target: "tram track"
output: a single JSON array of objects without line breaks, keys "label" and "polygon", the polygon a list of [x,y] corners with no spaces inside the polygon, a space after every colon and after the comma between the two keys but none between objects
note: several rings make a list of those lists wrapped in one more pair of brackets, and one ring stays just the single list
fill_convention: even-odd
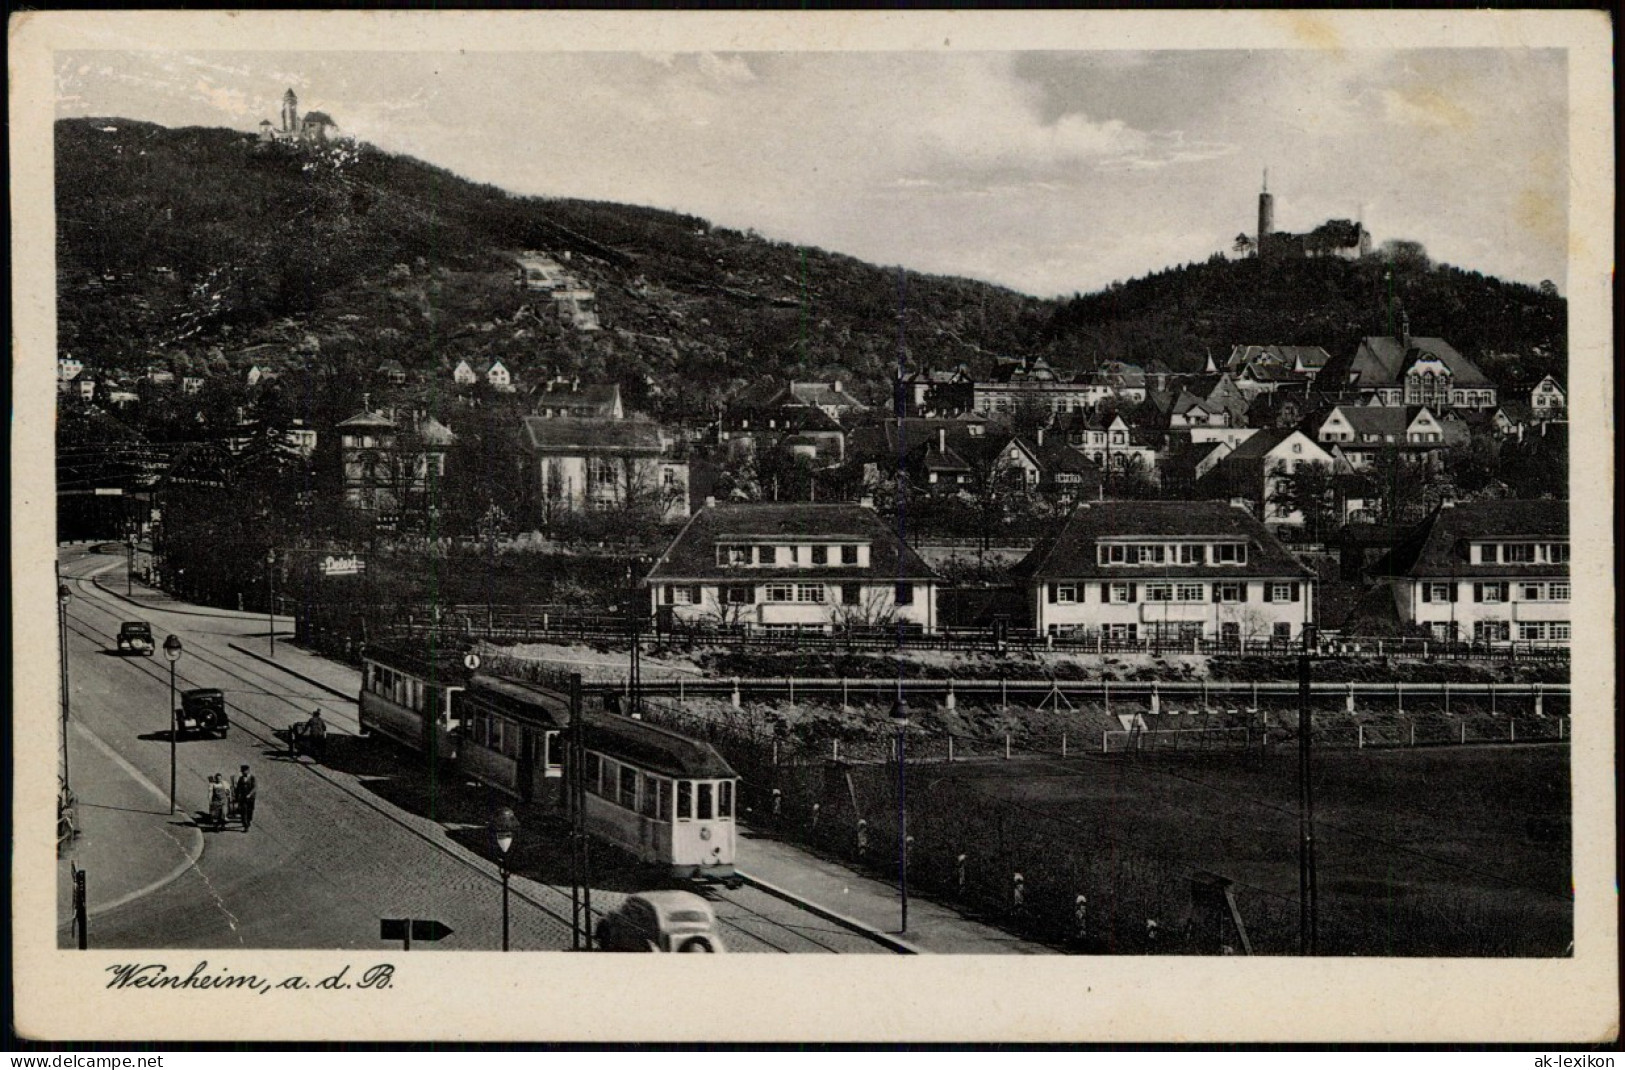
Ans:
[{"label": "tram track", "polygon": [[[500,872],[477,861],[396,813],[393,807],[346,783],[319,764],[299,766],[447,858],[495,886],[500,884]],[[278,690],[285,681],[271,670],[234,662],[193,644],[186,651],[188,660],[216,671],[245,686],[238,693],[255,694],[286,706],[296,715],[290,724],[303,717],[310,696],[289,697]],[[70,613],[69,630],[104,649],[111,648],[118,622],[129,617],[131,608],[104,591],[91,575],[63,576],[77,588],[76,609],[89,609],[106,616],[110,628]],[[225,688],[234,728],[274,751],[287,747],[277,734],[287,729],[231,700],[233,689]],[[511,887],[512,897],[567,927],[571,926],[569,889],[542,882],[533,882],[561,902],[558,908],[523,890]],[[760,920],[760,926],[776,928],[821,951],[838,954],[840,950],[735,898],[718,893],[716,898]],[[794,953],[798,948],[773,940],[736,919],[718,917],[718,923],[751,942],[781,953]],[[162,685],[168,683],[168,671],[154,659],[121,659]],[[335,711],[334,725],[359,735],[358,713]],[[177,668],[176,686],[219,686],[220,680],[202,681]],[[619,893],[595,888],[595,898],[612,900],[609,910],[621,899]],[[326,710],[337,701],[328,695],[314,699]],[[599,906],[590,911],[594,925],[607,911]]]}]

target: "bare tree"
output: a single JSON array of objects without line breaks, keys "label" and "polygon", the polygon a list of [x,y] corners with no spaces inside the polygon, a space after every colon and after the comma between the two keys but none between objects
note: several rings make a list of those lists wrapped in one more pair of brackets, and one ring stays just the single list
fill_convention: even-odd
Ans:
[{"label": "bare tree", "polygon": [[840,629],[885,628],[896,621],[896,605],[885,586],[869,584],[860,586],[859,598],[850,604],[843,599],[830,606],[829,615],[831,622]]}]

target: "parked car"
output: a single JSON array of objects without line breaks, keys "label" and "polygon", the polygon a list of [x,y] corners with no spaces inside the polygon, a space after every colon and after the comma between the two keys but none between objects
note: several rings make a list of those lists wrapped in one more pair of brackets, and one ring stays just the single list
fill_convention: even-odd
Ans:
[{"label": "parked car", "polygon": [[117,639],[117,649],[120,654],[140,654],[146,656],[154,656],[155,644],[150,624],[142,621],[129,621],[121,623]]},{"label": "parked car", "polygon": [[708,902],[692,892],[670,890],[638,893],[628,896],[619,908],[602,919],[597,928],[599,948],[605,951],[719,953],[725,950],[717,931],[715,915]]},{"label": "parked car", "polygon": [[229,721],[226,711],[222,691],[214,688],[185,690],[181,697],[182,704],[176,715],[176,725],[177,735],[192,732],[217,734],[222,739],[226,738],[229,728]]}]

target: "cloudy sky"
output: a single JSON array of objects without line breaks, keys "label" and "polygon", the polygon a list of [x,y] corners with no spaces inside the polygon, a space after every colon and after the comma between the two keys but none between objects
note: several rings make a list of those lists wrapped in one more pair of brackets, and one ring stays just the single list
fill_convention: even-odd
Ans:
[{"label": "cloudy sky", "polygon": [[924,271],[972,276],[1038,295],[1084,292],[1172,264],[1205,258],[1256,226],[1256,194],[1267,166],[1278,230],[1307,230],[1327,218],[1363,216],[1376,239],[1417,239],[1438,259],[1521,282],[1564,281],[1568,216],[1567,69],[1561,50],[1499,49],[1023,52],[459,53],[93,52],[57,53],[57,114],[250,129],[278,113],[282,91],[293,86],[303,108],[331,113],[344,133],[516,192],[610,200],[682,210],[736,228]]}]

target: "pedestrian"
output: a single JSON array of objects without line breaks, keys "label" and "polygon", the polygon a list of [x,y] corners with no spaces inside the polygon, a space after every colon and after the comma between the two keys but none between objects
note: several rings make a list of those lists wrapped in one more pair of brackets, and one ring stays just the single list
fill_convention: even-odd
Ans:
[{"label": "pedestrian", "polygon": [[241,821],[244,833],[248,831],[253,819],[257,798],[257,786],[256,779],[247,764],[241,766],[240,774],[233,783],[233,792],[237,813]]},{"label": "pedestrian", "polygon": [[1074,910],[1074,942],[1081,947],[1087,943],[1088,938],[1087,915],[1087,899],[1085,895],[1080,894],[1075,897]]},{"label": "pedestrian", "polygon": [[959,853],[956,858],[955,865],[955,884],[957,897],[961,900],[965,898],[967,886],[967,854]]},{"label": "pedestrian", "polygon": [[210,777],[210,799],[209,810],[210,816],[216,830],[222,830],[226,822],[226,815],[230,797],[229,789],[221,774],[217,772]]},{"label": "pedestrian", "polygon": [[1013,874],[1012,887],[1012,908],[1015,915],[1021,918],[1025,913],[1025,887],[1024,878],[1021,873],[1017,872]]},{"label": "pedestrian", "polygon": [[322,717],[321,711],[318,707],[313,713],[305,728],[305,735],[309,742],[309,748],[313,757],[320,762],[325,759],[325,743],[327,731],[327,727]]},{"label": "pedestrian", "polygon": [[862,861],[866,859],[868,847],[868,826],[866,820],[860,819],[857,824],[856,835],[856,846],[858,859]]}]

